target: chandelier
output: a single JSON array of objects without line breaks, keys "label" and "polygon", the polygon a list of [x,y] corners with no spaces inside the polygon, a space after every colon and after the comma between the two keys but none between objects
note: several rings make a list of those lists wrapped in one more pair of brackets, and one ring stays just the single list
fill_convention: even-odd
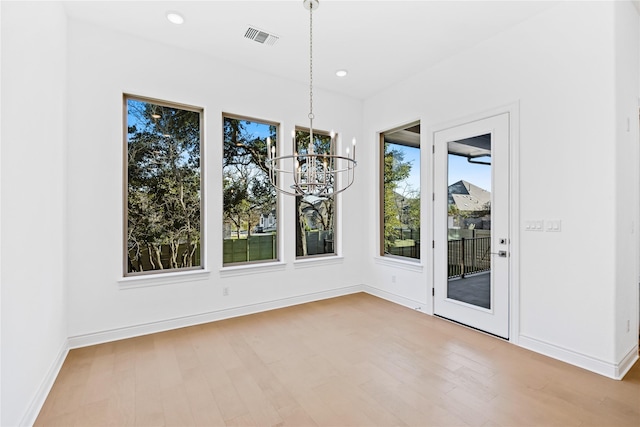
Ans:
[{"label": "chandelier", "polygon": [[[328,198],[344,191],[352,185],[355,177],[354,169],[357,164],[355,157],[355,138],[353,139],[351,150],[347,147],[345,156],[336,154],[336,134],[331,131],[329,149],[327,153],[317,153],[314,147],[313,112],[313,11],[319,7],[319,0],[304,0],[304,7],[309,10],[310,34],[309,55],[309,123],[309,142],[307,148],[298,152],[295,129],[291,132],[293,145],[294,155],[276,156],[276,147],[272,145],[271,139],[267,137],[267,157],[265,162],[271,184],[279,192],[294,196]],[[287,187],[285,182],[291,182],[291,180],[281,180],[279,174],[292,176],[293,184]]]}]

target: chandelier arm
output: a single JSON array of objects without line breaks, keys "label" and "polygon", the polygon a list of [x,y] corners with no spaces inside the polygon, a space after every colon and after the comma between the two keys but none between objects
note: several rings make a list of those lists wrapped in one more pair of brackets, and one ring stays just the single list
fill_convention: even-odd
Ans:
[{"label": "chandelier arm", "polygon": [[343,172],[352,169],[357,165],[357,161],[352,158],[340,155],[315,154],[315,155],[302,154],[300,155],[285,155],[265,160],[265,163],[269,169],[279,172],[291,174],[295,173],[291,171],[286,169],[281,169],[276,166],[270,166],[270,164],[273,164],[281,160],[292,159],[296,160],[307,159],[336,159],[346,161],[350,166],[343,168],[338,169],[327,167],[328,171],[333,172]]}]

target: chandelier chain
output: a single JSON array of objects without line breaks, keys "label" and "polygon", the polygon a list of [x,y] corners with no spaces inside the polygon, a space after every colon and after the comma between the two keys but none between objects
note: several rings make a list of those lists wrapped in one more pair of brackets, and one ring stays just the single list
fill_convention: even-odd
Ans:
[{"label": "chandelier chain", "polygon": [[310,97],[309,95],[310,103],[309,114],[311,133],[311,138],[313,138],[312,122],[314,118],[313,109],[313,2],[311,2],[309,7],[310,17],[310,23],[309,27],[310,35],[310,46],[309,50],[310,54],[310,82],[309,89]]},{"label": "chandelier chain", "polygon": [[[337,153],[335,147],[337,135],[332,131],[329,135],[329,149],[323,148],[319,154],[315,152],[314,143],[313,121],[315,117],[313,111],[313,9],[318,7],[320,0],[303,0],[304,7],[309,9],[309,121],[309,141],[306,150],[298,145],[301,141],[296,138],[296,129],[291,130],[294,154],[276,156],[276,147],[272,144],[271,139],[267,137],[267,154],[265,162],[268,169],[269,179],[271,183],[279,193],[303,197],[308,203],[315,204],[319,200],[330,198],[344,191],[353,184],[355,175],[354,170],[357,164],[355,157],[355,137],[353,141],[353,150],[350,155],[348,147],[344,156]],[[278,180],[279,174],[287,174],[291,176],[293,183],[288,188],[280,184],[285,180]]]}]

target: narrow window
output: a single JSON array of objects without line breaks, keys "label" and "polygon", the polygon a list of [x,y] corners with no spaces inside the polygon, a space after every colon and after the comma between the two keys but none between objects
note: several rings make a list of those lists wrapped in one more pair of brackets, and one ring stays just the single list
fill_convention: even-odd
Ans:
[{"label": "narrow window", "polygon": [[381,213],[381,254],[420,259],[420,123],[415,123],[408,126],[381,134]]},{"label": "narrow window", "polygon": [[270,183],[265,163],[268,138],[272,147],[276,147],[278,137],[276,124],[237,116],[225,115],[223,119],[224,146],[223,167],[223,265],[233,265],[241,263],[251,263],[277,260],[277,225],[278,215],[276,191]]},{"label": "narrow window", "polygon": [[125,196],[127,208],[125,212],[125,275],[131,275],[202,268],[202,172],[201,167],[202,109],[124,95],[124,106],[127,126],[125,132],[126,168]]},{"label": "narrow window", "polygon": [[[335,254],[335,237],[334,228],[335,202],[334,198],[328,198],[312,196],[301,197],[296,198],[296,254],[298,258],[321,255]],[[331,137],[329,132],[314,130],[313,135],[314,152],[319,153],[330,153],[331,147]],[[309,129],[297,128],[296,132],[294,151],[303,155],[308,149],[310,137]]]}]

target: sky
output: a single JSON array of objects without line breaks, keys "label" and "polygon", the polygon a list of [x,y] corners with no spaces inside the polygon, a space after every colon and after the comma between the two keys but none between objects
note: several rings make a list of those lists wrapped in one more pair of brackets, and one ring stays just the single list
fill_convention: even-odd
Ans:
[{"label": "sky", "polygon": [[[450,155],[448,163],[449,168],[448,173],[448,185],[450,185],[461,180],[464,180],[490,192],[491,190],[491,166],[487,165],[481,165],[469,163],[465,157]],[[480,161],[484,161],[486,159],[477,159]]]}]

